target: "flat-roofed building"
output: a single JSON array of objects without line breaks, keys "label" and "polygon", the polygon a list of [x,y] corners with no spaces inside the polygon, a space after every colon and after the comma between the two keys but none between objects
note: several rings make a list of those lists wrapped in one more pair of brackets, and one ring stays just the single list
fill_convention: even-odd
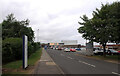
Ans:
[{"label": "flat-roofed building", "polygon": [[64,43],[64,47],[73,48],[77,48],[78,47],[78,43],[77,40],[61,40],[62,43]]},{"label": "flat-roofed building", "polygon": [[62,43],[64,43],[64,45],[77,45],[78,41],[77,43],[77,40],[61,40]]}]

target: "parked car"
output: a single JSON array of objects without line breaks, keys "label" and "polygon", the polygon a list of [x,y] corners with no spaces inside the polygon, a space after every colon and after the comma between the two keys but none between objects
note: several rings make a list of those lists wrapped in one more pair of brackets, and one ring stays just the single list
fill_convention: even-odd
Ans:
[{"label": "parked car", "polygon": [[57,50],[58,50],[57,46],[56,49]]},{"label": "parked car", "polygon": [[66,48],[63,47],[60,49],[64,50]]},{"label": "parked car", "polygon": [[119,52],[113,49],[108,49],[107,52],[108,55],[118,55],[119,53]]},{"label": "parked car", "polygon": [[60,47],[58,47],[58,50],[62,50],[62,48]]},{"label": "parked car", "polygon": [[103,55],[103,49],[96,49],[92,52],[96,55]]},{"label": "parked car", "polygon": [[83,47],[79,49],[81,49],[81,51],[85,51],[86,49],[87,48]]},{"label": "parked car", "polygon": [[65,47],[64,52],[70,52],[70,48],[66,48]]},{"label": "parked car", "polygon": [[75,48],[75,50],[80,51],[82,49],[79,48]]},{"label": "parked car", "polygon": [[71,48],[70,50],[71,52],[75,52],[77,51],[73,48]]},{"label": "parked car", "polygon": [[117,52],[120,54],[120,51]]},{"label": "parked car", "polygon": [[53,47],[54,50],[57,48]]},{"label": "parked car", "polygon": [[51,46],[50,49],[53,49],[53,46]]}]

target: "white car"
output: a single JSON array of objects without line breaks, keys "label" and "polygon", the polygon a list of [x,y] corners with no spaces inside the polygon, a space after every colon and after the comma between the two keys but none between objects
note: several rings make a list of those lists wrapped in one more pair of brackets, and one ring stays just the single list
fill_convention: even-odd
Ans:
[{"label": "white car", "polygon": [[65,47],[64,52],[70,52],[70,48],[66,48]]},{"label": "white car", "polygon": [[99,49],[98,51],[98,49],[92,52],[96,55],[103,55],[103,49]]}]

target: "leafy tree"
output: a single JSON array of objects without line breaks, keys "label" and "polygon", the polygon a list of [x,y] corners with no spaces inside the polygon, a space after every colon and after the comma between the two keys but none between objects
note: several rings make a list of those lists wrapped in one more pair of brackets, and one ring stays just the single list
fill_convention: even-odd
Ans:
[{"label": "leafy tree", "polygon": [[119,37],[120,32],[118,32],[120,29],[120,25],[119,27],[120,21],[120,12],[118,12],[120,8],[119,9],[120,5],[120,2],[114,2],[113,4],[109,4],[103,5],[103,3],[101,9],[97,9],[96,7],[96,11],[93,11],[93,18],[89,19],[88,18],[86,15],[83,15],[83,17],[79,17],[84,21],[82,22],[77,22],[81,25],[83,25],[82,27],[78,28],[78,32],[83,34],[83,38],[84,38],[91,41],[92,42],[96,42],[102,44],[104,51],[104,57],[105,55],[105,50],[106,52],[105,46],[106,48],[106,43],[111,42],[120,42],[120,35]]},{"label": "leafy tree", "polygon": [[28,36],[28,40],[31,41],[33,41],[34,35],[34,33],[31,27],[27,27],[29,24],[29,20],[28,19],[26,20],[20,21],[16,20],[13,14],[11,14],[6,17],[7,19],[2,22],[2,33],[3,39],[13,37],[17,37],[22,38],[23,35],[27,35]]}]

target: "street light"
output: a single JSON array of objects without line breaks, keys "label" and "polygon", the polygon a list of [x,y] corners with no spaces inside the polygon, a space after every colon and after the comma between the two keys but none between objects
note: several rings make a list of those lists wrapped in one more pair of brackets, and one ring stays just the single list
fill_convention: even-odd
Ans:
[{"label": "street light", "polygon": [[37,42],[39,42],[39,29],[37,29]]}]

